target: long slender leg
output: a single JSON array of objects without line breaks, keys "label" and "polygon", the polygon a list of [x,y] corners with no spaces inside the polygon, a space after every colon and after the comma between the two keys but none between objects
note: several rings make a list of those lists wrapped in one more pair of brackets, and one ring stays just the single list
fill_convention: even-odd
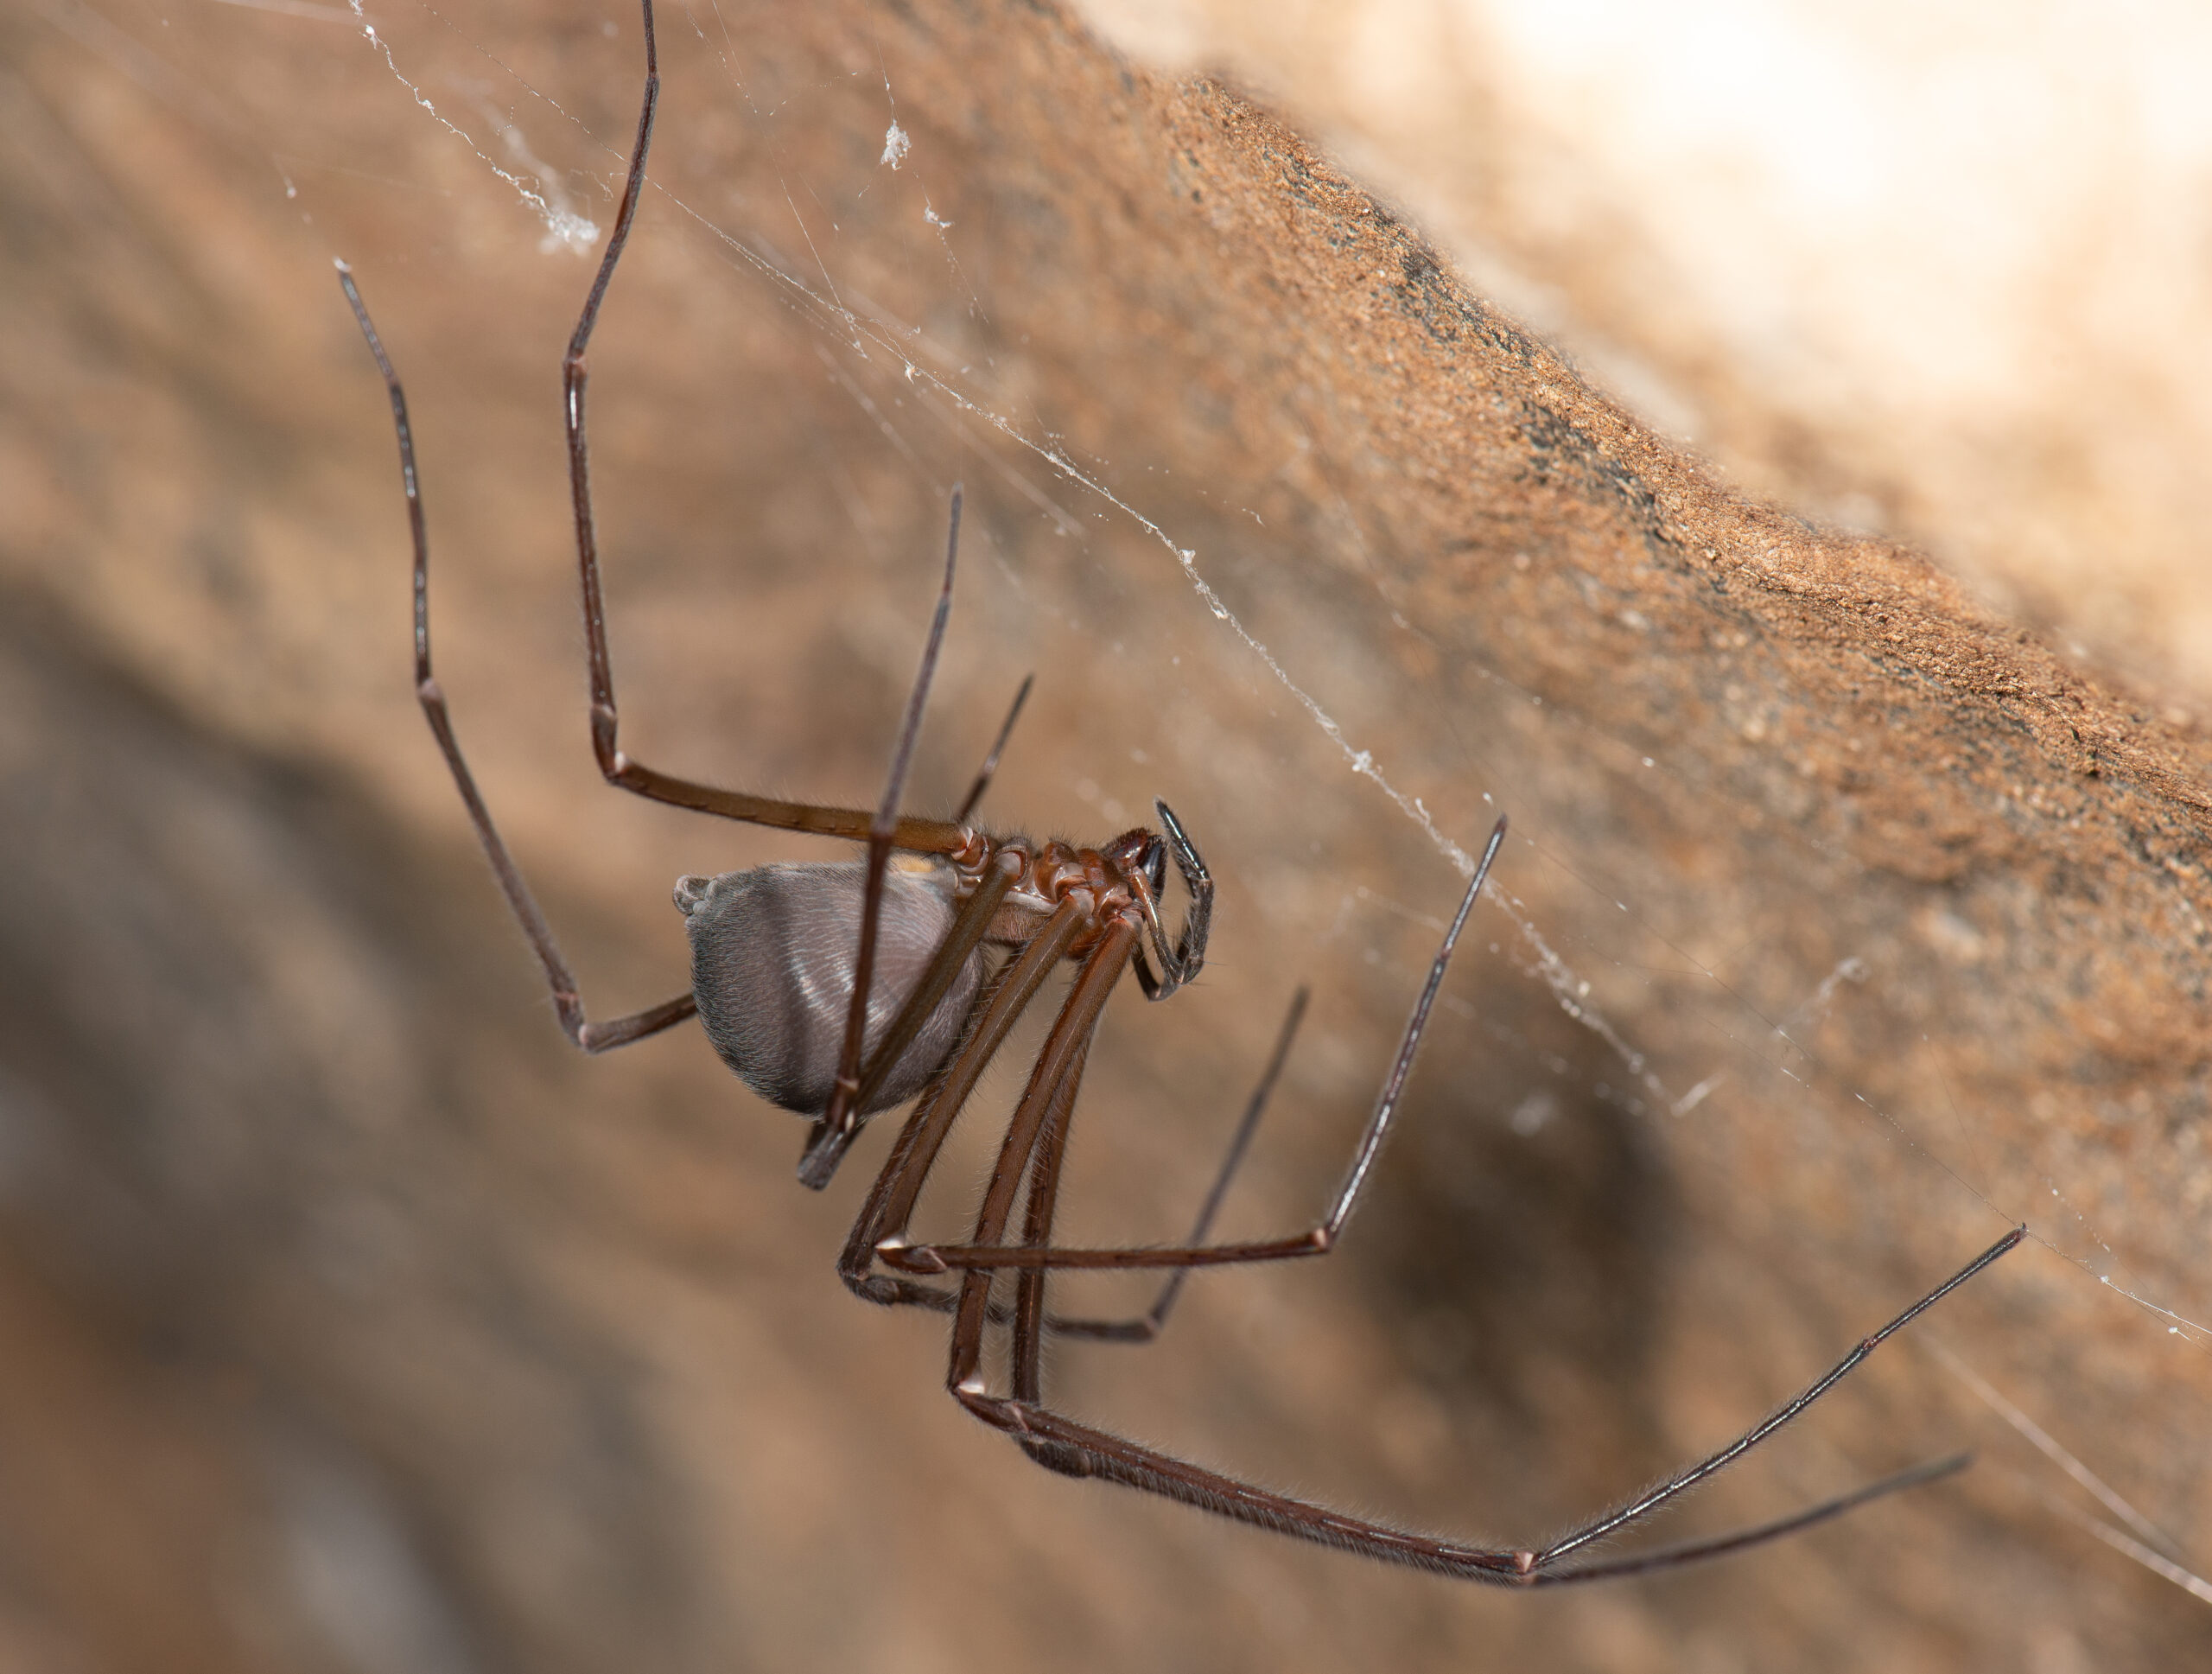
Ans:
[{"label": "long slender leg", "polygon": [[828,1107],[817,1121],[799,1164],[801,1182],[817,1189],[825,1186],[858,1130],[861,1107],[859,1101],[865,1028],[884,887],[884,873],[897,831],[897,812],[950,615],[956,573],[963,491],[957,483],[951,493],[947,550],[941,589],[908,702],[882,796],[870,827],[863,912],[839,1065]]},{"label": "long slender leg", "polygon": [[[952,1065],[925,1093],[898,1137],[849,1237],[840,1263],[840,1274],[855,1293],[885,1306],[923,1306],[950,1312],[957,1297],[945,1289],[871,1273],[878,1242],[903,1232],[957,1111],[1014,1015],[1027,1005],[1052,964],[1062,956],[1061,941],[1032,948],[1030,974],[1011,966],[978,1008],[982,1020]],[[1236,1129],[1190,1236],[1192,1244],[1203,1240],[1246,1153],[1284,1063],[1309,996],[1302,989],[1294,998],[1270,1059]],[[1142,1344],[1158,1338],[1187,1276],[1179,1270],[1171,1275],[1147,1314],[1132,1320],[1065,1319],[1046,1314],[1043,1328],[1052,1333],[1098,1341]],[[1071,909],[1068,936],[1071,939],[1075,913]]]},{"label": "long slender leg", "polygon": [[[1044,1312],[1044,1269],[1027,1266],[1017,1280],[1013,1304],[1013,1397],[1024,1403],[1042,1401],[1042,1349],[1046,1332],[1112,1342],[1149,1342],[1158,1336],[1191,1270],[1185,1266],[1173,1270],[1148,1312],[1135,1321],[1063,1321]],[[1068,1151],[1068,1133],[1090,1049],[1085,1041],[1054,1092],[1028,1176],[1028,1206],[1024,1213],[1022,1243],[1031,1248],[1049,1244],[1059,1196],[1059,1173]],[[1261,1082],[1246,1109],[1199,1214],[1190,1244],[1204,1239],[1249,1143],[1305,1010],[1305,988],[1294,999]]]},{"label": "long slender leg", "polygon": [[432,670],[429,613],[427,526],[407,406],[403,387],[359,292],[349,267],[338,264],[339,280],[387,388],[397,436],[413,550],[415,691],[495,876],[548,981],[561,1025],[573,1042],[588,1053],[602,1052],[658,1032],[694,1015],[696,1003],[688,993],[628,1016],[600,1022],[588,1020],[576,983],[550,925],[496,826],[458,744],[443,692]]},{"label": "long slender leg", "polygon": [[[1301,987],[1295,995],[1262,1077],[1255,1089],[1185,1244],[1190,1246],[1202,1245],[1248,1149],[1285,1062],[1308,1001],[1308,990]],[[1188,1266],[1173,1270],[1148,1312],[1135,1321],[1051,1320],[1051,1327],[1060,1334],[1100,1341],[1143,1343],[1153,1341],[1161,1333],[1190,1274]]]},{"label": "long slender leg", "polygon": [[[978,1214],[974,1240],[978,1244],[995,1244],[1001,1238],[1061,1082],[1084,1054],[1103,1006],[1133,952],[1138,930],[1126,917],[1115,918],[1088,956],[1047,1038],[1011,1119]],[[969,1271],[963,1276],[952,1337],[947,1383],[957,1392],[984,1387],[978,1372],[993,1275],[986,1271]]]},{"label": "long slender leg", "polygon": [[[1023,1274],[1014,1305],[991,1304],[988,1323],[1014,1325],[1018,1360],[1026,1338],[1039,1333],[1065,1333],[1131,1342],[1149,1340],[1157,1330],[1146,1331],[1150,1319],[1126,1321],[1064,1321],[1043,1312],[1043,1273]],[[1054,1091],[1035,1161],[1032,1166],[1028,1219],[1033,1228],[1049,1226],[1070,1115],[1081,1084],[1084,1054],[1080,1054]],[[907,1282],[878,1277],[855,1287],[871,1299],[887,1305],[919,1305],[950,1312],[958,1300],[955,1293]],[[912,1143],[911,1123],[886,1172],[908,1166]],[[863,1274],[870,1247],[857,1232],[847,1250]]]},{"label": "long slender leg", "polygon": [[[1024,1245],[1038,1249],[1049,1245],[1073,1111],[1098,1014],[1094,1014],[1063,1075],[1053,1088],[1042,1132],[1033,1149],[1023,1237]],[[1046,1270],[1030,1267],[1017,1275],[1010,1353],[1012,1402],[1032,1407],[1040,1405]],[[1255,1118],[1249,1110],[1223,1174],[1201,1213],[1201,1225],[1209,1223]],[[1063,1468],[1056,1446],[1024,1437],[1023,1448],[1051,1468]],[[1177,1270],[1156,1306],[1156,1313],[1172,1304],[1173,1289],[1189,1270]],[[1270,1082],[1287,1044],[1287,1028],[1268,1079]],[[1305,1002],[1302,992],[1294,1004],[1289,1023],[1294,1028]],[[1010,1152],[1017,1141],[1010,1130],[1007,1146]],[[980,1276],[971,1273],[963,1284]]]},{"label": "long slender leg", "polygon": [[1014,728],[1031,691],[1034,678],[1033,674],[1026,675],[1019,688],[1001,729],[969,792],[953,818],[955,823],[964,826],[990,784]]},{"label": "long slender leg", "polygon": [[995,1245],[977,1242],[964,1245],[906,1245],[881,1251],[887,1264],[904,1272],[930,1276],[953,1268],[971,1270],[1183,1268],[1294,1259],[1321,1255],[1334,1248],[1372,1170],[1402,1093],[1438,991],[1470,912],[1503,843],[1507,822],[1500,818],[1443,941],[1407,1024],[1397,1053],[1378,1093],[1376,1104],[1332,1209],[1325,1218],[1305,1232],[1288,1238],[1237,1244],[1084,1250]]},{"label": "long slender leg", "polygon": [[1536,1563],[1548,1566],[1576,1550],[1607,1537],[1643,1517],[1660,1505],[1722,1470],[1800,1415],[1866,1359],[1878,1345],[2019,1244],[2024,1237],[2024,1226],[2013,1229],[1960,1270],[1857,1345],[1831,1370],[1732,1443],[1620,1507],[1557,1539],[1536,1556]]},{"label": "long slender leg", "polygon": [[[928,1020],[960,967],[987,932],[997,907],[1021,871],[1020,854],[1001,850],[963,908],[951,932],[863,1069],[853,1104],[857,1111],[868,1111],[884,1079]],[[913,726],[918,722],[941,639],[950,598],[951,556],[949,552],[945,588],[909,707],[909,729],[894,759],[892,785],[879,816],[879,830],[894,816],[899,783],[906,771]],[[987,788],[1033,683],[1033,676],[1026,676],[957,818],[963,823]],[[827,1158],[827,1168],[817,1162],[815,1146],[835,1137],[826,1114],[802,1160],[801,1180],[825,1186],[836,1158]],[[880,870],[871,871],[870,913],[880,912]],[[870,915],[863,923],[863,952],[871,953],[876,920]],[[952,516],[955,544],[959,512],[959,489],[955,487]],[[870,960],[856,960],[855,996],[865,987],[858,978]],[[872,865],[880,867],[872,843]]]},{"label": "long slender leg", "polygon": [[[990,1396],[974,1378],[955,1382],[954,1395],[978,1418],[1014,1436],[1033,1459],[1063,1474],[1111,1480],[1236,1520],[1388,1562],[1490,1584],[1541,1585],[1580,1582],[1675,1567],[1767,1542],[1835,1517],[1872,1499],[1953,1474],[1969,1462],[1964,1455],[1929,1461],[1766,1524],[1660,1550],[1560,1568],[1560,1560],[1592,1541],[1618,1532],[1732,1462],[1802,1412],[1863,1360],[1873,1347],[2021,1242],[2024,1229],[2016,1229],[1860,1343],[1838,1365],[1732,1443],[1617,1512],[1607,1513],[1542,1550],[1489,1548],[1446,1541],[1329,1510],[1211,1471],[1085,1425],[1021,1398]],[[969,1274],[966,1283],[986,1282],[986,1275]]]},{"label": "long slender leg", "polygon": [[[736,820],[856,840],[869,839],[874,822],[865,812],[790,801],[709,786],[666,774],[632,760],[618,746],[619,718],[612,678],[589,483],[586,409],[588,345],[607,291],[629,237],[644,184],[659,87],[652,0],[641,0],[646,73],[636,135],[613,232],[569,342],[563,365],[567,445],[579,563],[590,695],[590,728],[594,756],[607,780],[640,796]],[[897,822],[891,846],[919,853],[957,854],[969,847],[971,836],[957,822],[909,819]]]},{"label": "long slender leg", "polygon": [[951,929],[883,1037],[871,1051],[862,1068],[855,1102],[857,1111],[870,1111],[886,1080],[942,1001],[956,976],[982,941],[1000,907],[1022,868],[1019,855],[1001,854],[960,909]]},{"label": "long slender leg", "polygon": [[[1053,1092],[1030,1168],[1024,1232],[1025,1242],[1039,1244],[1048,1242],[1071,1122],[1097,1020],[1094,1015],[1091,1032],[1083,1038]],[[1041,1345],[1049,1324],[1044,1309],[1048,1275],[1041,1270],[1031,1270],[1018,1276],[1012,1313],[1012,1361],[1014,1370],[1014,1398],[1034,1403],[1041,1400]]]},{"label": "long slender leg", "polygon": [[888,1305],[950,1306],[950,1294],[872,1272],[880,1244],[901,1236],[950,1130],[988,1065],[1014,1024],[1083,928],[1084,908],[1073,901],[1064,902],[996,981],[982,1004],[977,1021],[946,1068],[918,1100],[863,1204],[839,1262],[839,1274],[857,1295]]}]

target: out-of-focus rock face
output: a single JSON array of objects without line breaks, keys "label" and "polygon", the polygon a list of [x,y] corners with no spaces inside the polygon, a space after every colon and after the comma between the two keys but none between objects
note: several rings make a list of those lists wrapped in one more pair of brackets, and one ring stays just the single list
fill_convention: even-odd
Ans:
[{"label": "out-of-focus rock face", "polygon": [[[1938,1337],[2198,1555],[2212,1545],[2203,1464],[2206,750],[2087,679],[1912,554],[1742,501],[1631,421],[1279,123],[1217,84],[1147,77],[1049,9],[924,5],[671,16],[655,185],[593,353],[594,441],[626,748],[658,766],[863,805],[873,797],[928,605],[948,486],[969,482],[969,560],[913,805],[950,807],[1023,671],[1040,678],[989,807],[1009,824],[1099,837],[1168,798],[1223,882],[1206,980],[1165,1007],[1116,1002],[1085,1095],[1067,1199],[1071,1241],[1175,1236],[1296,982],[1315,983],[1313,1019],[1225,1231],[1300,1225],[1331,1185],[1459,879],[1440,850],[1510,811],[1516,833],[1456,972],[1378,1191],[1338,1261],[1292,1272],[1206,1275],[1160,1346],[1061,1353],[1053,1381],[1081,1414],[1274,1482],[1430,1526],[1531,1540],[1732,1434],[2015,1218],[2035,1237],[1662,1532],[1720,1529],[1972,1442],[1982,1467],[1755,1556],[1565,1601],[1499,1596],[1380,1569],[1037,1471],[943,1397],[940,1326],[853,1302],[829,1269],[880,1140],[821,1198],[794,1185],[795,1124],[745,1094],[690,1029],[588,1063],[567,1053],[407,691],[405,538],[382,397],[325,264],[351,258],[413,395],[434,538],[439,663],[464,740],[602,1015],[665,997],[686,967],[672,878],[823,851],[645,807],[600,786],[583,746],[556,366],[589,266],[545,231],[607,214],[639,85],[632,18],[380,20],[374,46],[319,14],[50,13],[3,22],[5,636],[1,640],[0,1634],[29,1667],[1019,1666],[2176,1667],[2203,1635],[2199,1604],[2094,1544],[2039,1497],[2074,1492],[1919,1346]],[[934,1227],[957,1227],[982,1138],[950,1162]]]},{"label": "out-of-focus rock face", "polygon": [[1556,336],[1649,423],[1718,458],[1738,481],[1816,515],[1907,538],[2153,696],[2202,719],[2212,697],[2212,567],[2203,561],[2212,489],[2201,462],[2212,448],[2212,293],[2202,278],[2212,123],[2196,92],[2212,67],[2212,24],[2186,0],[2113,11],[2069,0],[1788,1],[1748,11],[1727,0],[1560,6],[1489,0],[1414,5],[1231,0],[1084,0],[1083,11],[1141,62],[1224,72],[1265,97],[1418,218],[1481,291]]}]

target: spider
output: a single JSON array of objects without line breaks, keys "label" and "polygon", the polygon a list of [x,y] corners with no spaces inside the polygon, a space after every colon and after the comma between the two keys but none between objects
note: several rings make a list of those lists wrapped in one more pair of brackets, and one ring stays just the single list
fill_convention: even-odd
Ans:
[{"label": "spider", "polygon": [[[798,1174],[821,1189],[868,1117],[915,1099],[844,1245],[838,1272],[855,1294],[879,1304],[933,1308],[952,1316],[948,1391],[969,1414],[1009,1435],[1040,1466],[1070,1476],[1103,1478],[1316,1543],[1469,1581],[1524,1586],[1578,1582],[1659,1570],[1769,1542],[1883,1496],[1962,1469],[1964,1454],[1929,1461],[1764,1524],[1641,1553],[1597,1557],[1590,1550],[1728,1466],[1806,1410],[1887,1338],[2021,1241],[2016,1228],[1855,1346],[1830,1370],[1727,1446],[1540,1548],[1484,1548],[1402,1530],[1281,1495],[1076,1422],[1045,1403],[1040,1370],[1048,1334],[1141,1344],[1159,1335],[1192,1269],[1321,1257],[1335,1248],[1382,1149],[1453,949],[1505,838],[1498,820],[1420,991],[1344,1179],[1325,1217],[1306,1232],[1268,1241],[1210,1244],[1206,1236],[1291,1047],[1307,997],[1297,993],[1186,1243],[1173,1247],[1073,1249],[1051,1243],[1063,1157],[1090,1047],[1108,997],[1131,967],[1148,1001],[1166,1001],[1192,980],[1205,960],[1214,886],[1198,848],[1165,802],[1154,803],[1160,830],[1136,827],[1091,848],[990,831],[970,823],[1030,687],[1026,680],[963,806],[950,821],[900,815],[900,799],[950,609],[963,501],[954,487],[943,582],[880,799],[874,812],[753,795],[682,780],[634,761],[620,748],[588,468],[586,349],[636,216],[658,99],[652,0],[642,0],[646,75],[619,213],[563,360],[567,441],[580,569],[593,751],[604,778],[633,794],[726,818],[866,844],[864,858],[680,878],[673,892],[693,949],[693,991],[625,1018],[591,1022],[551,929],[498,831],[460,748],[429,657],[427,530],[404,390],[345,263],[339,278],[390,394],[412,539],[416,691],[482,847],[546,977],[563,1031],[586,1053],[617,1048],[697,1015],[721,1057],[764,1098],[813,1119]],[[1061,964],[1077,970],[1008,1123],[968,1243],[918,1244],[906,1236],[912,1214],[953,1123],[1012,1027]],[[1047,1275],[1057,1270],[1168,1270],[1150,1311],[1134,1320],[1082,1320],[1046,1311]],[[1010,1387],[996,1393],[982,1369],[986,1335],[995,1326],[1010,1333]],[[1171,860],[1188,899],[1172,936],[1161,915]],[[1013,1275],[1011,1302],[994,1298],[998,1276]]]}]

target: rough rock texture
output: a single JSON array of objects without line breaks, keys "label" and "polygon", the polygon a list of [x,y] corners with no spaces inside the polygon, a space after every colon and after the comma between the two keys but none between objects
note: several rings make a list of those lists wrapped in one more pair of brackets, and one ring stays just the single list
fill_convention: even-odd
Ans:
[{"label": "rough rock texture", "polygon": [[[1947,1343],[2196,1554],[2210,1553],[2205,1220],[2207,746],[2118,700],[1913,556],[1735,498],[1444,271],[1415,232],[1228,88],[1147,80],[1046,6],[785,7],[664,21],[671,73],[646,220],[594,350],[594,438],[629,745],[660,766],[860,803],[871,798],[929,597],[945,487],[969,480],[971,557],[915,801],[949,805],[1024,668],[1040,687],[992,805],[1009,821],[1096,837],[1166,795],[1224,880],[1208,983],[1156,1012],[1122,999],[1084,1105],[1071,1234],[1172,1237],[1295,981],[1316,983],[1315,1020],[1232,1219],[1255,1234],[1310,1214],[1335,1172],[1457,879],[1420,823],[1471,847],[1502,805],[1518,833],[1453,986],[1377,1198],[1327,1270],[1209,1276],[1159,1347],[1063,1353],[1053,1374],[1078,1411],[1269,1480],[1430,1526],[1530,1539],[1729,1435],[2015,1219],[2035,1238],[1666,1531],[1719,1529],[1969,1442],[1978,1471],[1756,1556],[1567,1599],[1501,1596],[1389,1571],[1036,1471],[941,1396],[938,1327],[850,1302],[829,1271],[873,1149],[822,1199],[791,1182],[798,1126],[746,1097],[689,1032],[588,1064],[566,1055],[406,692],[404,538],[380,395],[324,264],[352,258],[416,398],[437,559],[441,668],[491,794],[607,1015],[682,984],[670,878],[811,851],[645,808],[597,786],[584,749],[557,424],[557,355],[588,271],[336,20],[52,10],[4,22],[6,703],[1,704],[0,1640],[24,1666],[498,1668],[932,1666],[2177,1667],[2207,1633],[2202,1604],[2097,1545],[2045,1501],[2075,1494],[1923,1346]],[[635,21],[564,13],[518,36],[491,17],[380,19],[398,68],[489,155],[603,220],[636,97]],[[1194,591],[1178,550],[1298,692]]]}]

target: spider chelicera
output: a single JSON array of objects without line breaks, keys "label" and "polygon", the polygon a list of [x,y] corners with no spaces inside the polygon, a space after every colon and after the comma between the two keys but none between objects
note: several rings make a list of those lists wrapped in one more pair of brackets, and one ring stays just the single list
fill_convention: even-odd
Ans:
[{"label": "spider chelicera", "polygon": [[[1834,1386],[1883,1340],[2021,1241],[2017,1228],[1855,1346],[1832,1369],[1725,1448],[1541,1548],[1485,1548],[1401,1530],[1278,1494],[1069,1419],[1044,1403],[1041,1352],[1048,1334],[1144,1343],[1160,1333],[1191,1269],[1319,1257],[1335,1248],[1385,1139],[1452,951],[1505,837],[1500,818],[1442,940],[1348,1170],[1325,1219],[1294,1237],[1209,1244],[1208,1231],[1290,1048],[1306,998],[1298,994],[1187,1242],[1174,1247],[1071,1249],[1051,1244],[1063,1158],[1089,1049],[1108,997],[1131,966],[1148,1000],[1166,1000],[1197,975],[1205,954],[1213,885],[1198,849],[1166,805],[1155,803],[1160,830],[1137,827],[1091,849],[992,832],[969,823],[1029,687],[1025,684],[963,806],[950,821],[900,816],[899,800],[950,612],[962,505],[954,488],[943,586],[879,805],[873,812],[745,794],[674,777],[632,760],[620,747],[588,472],[585,353],[638,207],[659,92],[652,0],[642,0],[646,74],[639,124],[615,224],[563,360],[567,436],[586,635],[591,744],[604,778],[634,794],[727,818],[866,844],[865,858],[682,878],[674,890],[693,948],[693,991],[623,1019],[591,1022],[551,930],[504,843],[460,750],[429,658],[427,531],[401,384],[343,263],[340,279],[390,392],[413,541],[416,693],[499,884],[546,977],[563,1028],[584,1052],[603,1053],[698,1015],[721,1057],[764,1098],[813,1120],[798,1172],[810,1187],[825,1185],[868,1117],[916,1098],[849,1237],[838,1270],[855,1293],[878,1304],[931,1308],[952,1315],[950,1393],[1052,1471],[1111,1480],[1247,1523],[1449,1576],[1510,1585],[1562,1584],[1662,1569],[1767,1542],[1965,1466],[1964,1455],[1923,1463],[1777,1520],[1651,1551],[1595,1557],[1590,1550],[1743,1456]],[[1008,1031],[1060,965],[1077,968],[1010,1119],[968,1243],[925,1244],[906,1238],[912,1214],[951,1127]],[[1075,1270],[1168,1270],[1153,1308],[1135,1320],[1081,1320],[1046,1311],[1047,1274]],[[988,1332],[1010,1331],[1010,1387],[995,1393],[982,1366]],[[1172,937],[1161,912],[1171,860],[1189,898]],[[998,1276],[1012,1275],[1010,1302],[993,1295]]]}]

